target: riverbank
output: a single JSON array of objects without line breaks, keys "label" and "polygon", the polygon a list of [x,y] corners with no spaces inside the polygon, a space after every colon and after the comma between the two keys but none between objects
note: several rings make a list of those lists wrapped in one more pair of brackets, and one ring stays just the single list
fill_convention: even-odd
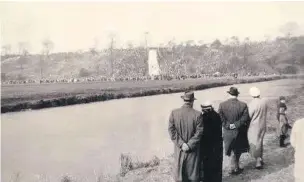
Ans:
[{"label": "riverbank", "polygon": [[88,83],[60,84],[47,84],[35,85],[31,84],[27,85],[2,85],[1,98],[1,113],[14,112],[25,110],[31,110],[54,107],[88,103],[116,99],[138,97],[181,92],[188,90],[201,90],[215,87],[231,85],[235,84],[248,83],[268,81],[289,78],[303,77],[303,75],[283,75],[279,76],[268,76],[250,77],[238,78],[239,79],[230,78],[194,79],[188,80],[162,81],[132,82],[110,82]]},{"label": "riverbank", "polygon": [[[238,176],[230,176],[228,173],[228,168],[224,166],[228,163],[228,158],[224,156],[223,182],[236,182],[251,181],[260,182],[264,181],[273,182],[293,182],[293,176],[294,150],[289,144],[287,148],[278,148],[278,140],[273,129],[277,123],[275,116],[276,109],[275,100],[269,100],[269,110],[267,122],[268,129],[264,139],[264,149],[265,169],[259,170],[254,169],[254,162],[248,153],[242,155],[241,160],[241,166],[244,167],[244,173]],[[171,155],[167,158],[161,160],[158,166],[143,168],[128,172],[125,177],[120,178],[118,181],[141,181],[145,182],[156,181],[160,181],[173,182],[172,175],[172,171],[173,159]],[[304,117],[304,112],[300,112],[304,110],[304,85],[302,84],[301,88],[294,91],[292,96],[287,97],[287,103],[289,110],[288,114],[291,124],[296,120]],[[287,145],[290,141],[286,141]]]}]

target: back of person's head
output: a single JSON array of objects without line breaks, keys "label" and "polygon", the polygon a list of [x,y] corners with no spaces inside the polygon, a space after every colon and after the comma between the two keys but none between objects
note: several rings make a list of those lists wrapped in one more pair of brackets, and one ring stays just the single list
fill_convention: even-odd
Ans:
[{"label": "back of person's head", "polygon": [[283,96],[280,96],[279,99],[281,102],[283,100],[284,101],[287,99]]}]

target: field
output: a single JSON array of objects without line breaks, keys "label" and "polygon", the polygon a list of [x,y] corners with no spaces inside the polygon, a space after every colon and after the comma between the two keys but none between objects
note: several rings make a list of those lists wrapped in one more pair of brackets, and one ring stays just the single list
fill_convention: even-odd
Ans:
[{"label": "field", "polygon": [[208,79],[200,79],[178,80],[172,81],[158,80],[142,82],[131,81],[127,82],[106,82],[84,83],[78,83],[68,84],[64,83],[60,84],[39,84],[17,85],[2,85],[1,96],[1,113],[33,109],[37,109],[70,105],[94,102],[99,101],[104,101],[114,99],[145,96],[161,94],[181,92],[187,90],[200,90],[220,86],[230,85],[240,83],[248,83],[273,80],[290,77],[297,77],[297,75],[285,75],[283,76],[269,76],[249,77],[237,78],[239,79],[219,77]]}]

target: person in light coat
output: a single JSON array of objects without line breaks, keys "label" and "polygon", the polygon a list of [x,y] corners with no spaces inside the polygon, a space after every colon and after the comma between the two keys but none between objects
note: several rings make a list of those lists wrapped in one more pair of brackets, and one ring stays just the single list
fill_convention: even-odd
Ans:
[{"label": "person in light coat", "polygon": [[295,182],[303,182],[304,180],[304,118],[300,119],[295,122],[291,131],[290,142],[293,147],[294,147],[295,151],[295,163],[294,172]]},{"label": "person in light coat", "polygon": [[250,123],[248,131],[248,137],[250,148],[250,152],[252,156],[253,157],[254,157],[256,161],[256,166],[255,164],[256,169],[262,169],[264,164],[263,159],[263,142],[264,136],[266,132],[267,107],[267,103],[266,99],[261,99],[260,96],[260,91],[257,87],[252,87],[249,92],[253,99],[248,105],[249,115],[250,119]]}]

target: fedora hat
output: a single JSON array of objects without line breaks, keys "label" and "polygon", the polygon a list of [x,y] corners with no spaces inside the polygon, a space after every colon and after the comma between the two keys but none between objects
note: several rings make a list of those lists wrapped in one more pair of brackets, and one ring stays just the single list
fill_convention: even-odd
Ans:
[{"label": "fedora hat", "polygon": [[192,101],[197,99],[194,97],[194,92],[192,91],[187,91],[189,92],[185,92],[184,95],[181,96],[181,98],[185,101]]},{"label": "fedora hat", "polygon": [[252,97],[256,97],[260,96],[260,91],[257,87],[254,87],[250,88],[249,92]]},{"label": "fedora hat", "polygon": [[233,96],[238,96],[240,94],[237,88],[235,87],[230,87],[229,91],[226,92]]}]

